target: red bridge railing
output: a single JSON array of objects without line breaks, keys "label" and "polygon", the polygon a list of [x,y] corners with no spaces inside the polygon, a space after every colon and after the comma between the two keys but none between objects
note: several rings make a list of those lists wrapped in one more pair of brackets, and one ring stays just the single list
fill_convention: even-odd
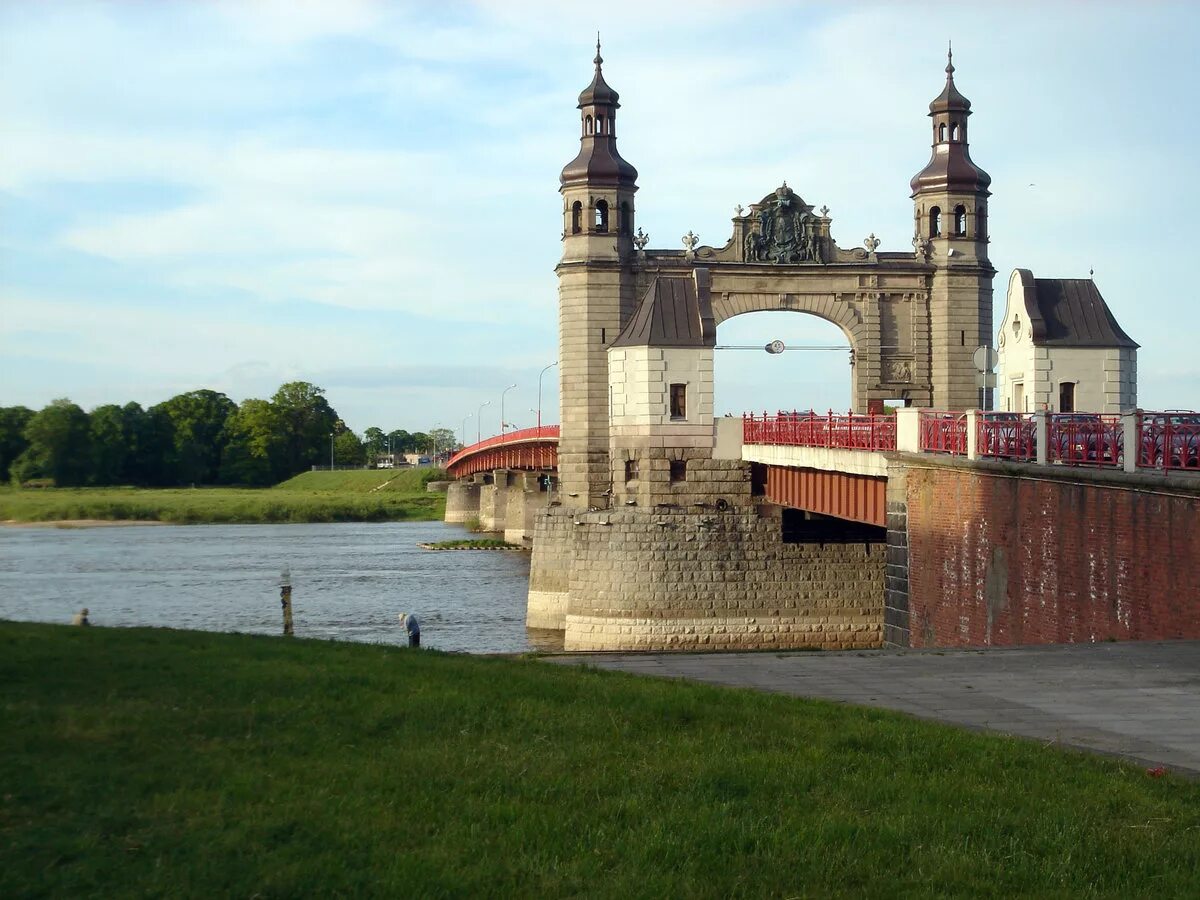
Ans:
[{"label": "red bridge railing", "polygon": [[967,423],[965,414],[952,412],[922,410],[919,419],[919,447],[921,451],[965,455],[967,451]]},{"label": "red bridge railing", "polygon": [[1069,465],[1111,467],[1122,467],[1124,459],[1124,428],[1120,416],[1093,414],[1059,414],[1047,416],[1047,458],[1050,463],[1058,462]]},{"label": "red bridge railing", "polygon": [[1139,417],[1139,452],[1137,467],[1160,468],[1165,470],[1180,469],[1190,469],[1200,471],[1200,414],[1190,412],[1176,413],[1143,412]]},{"label": "red bridge railing", "polygon": [[869,414],[865,415],[804,412],[793,411],[759,415],[747,414],[743,416],[743,443],[880,451],[896,450],[896,417],[891,414]]},{"label": "red bridge railing", "polygon": [[1032,416],[1013,412],[979,412],[976,421],[976,452],[979,457],[1005,459],[1019,461],[1037,461],[1036,423]]}]

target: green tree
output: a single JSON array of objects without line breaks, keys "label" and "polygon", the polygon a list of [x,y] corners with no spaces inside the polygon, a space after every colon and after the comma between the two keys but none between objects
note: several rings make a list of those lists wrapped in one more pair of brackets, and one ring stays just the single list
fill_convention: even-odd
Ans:
[{"label": "green tree", "polygon": [[106,404],[93,409],[89,416],[89,439],[91,456],[90,471],[90,483],[98,485],[119,484],[124,473],[125,459],[128,453],[128,445],[125,432],[125,418],[123,408],[114,404]]},{"label": "green tree", "polygon": [[426,454],[430,452],[432,443],[428,434],[421,432],[415,432],[410,435],[411,448],[411,452]]},{"label": "green tree", "polygon": [[283,458],[286,476],[294,475],[328,459],[330,437],[337,429],[339,418],[324,397],[324,390],[307,382],[291,382],[281,386],[270,400],[278,415],[284,443]]},{"label": "green tree", "polygon": [[412,441],[412,436],[406,431],[402,429],[398,429],[391,432],[390,435],[392,442],[392,450],[396,453],[406,453],[413,452],[415,448]]},{"label": "green tree", "polygon": [[13,477],[20,481],[41,477],[52,478],[58,486],[79,486],[87,481],[90,465],[88,416],[80,407],[63,397],[53,401],[29,420],[24,432],[28,445],[13,464]]},{"label": "green tree", "polygon": [[155,486],[173,483],[174,434],[172,422],[166,411],[158,407],[147,411],[136,402],[129,402],[122,408],[123,426],[126,450],[121,477],[121,483]]},{"label": "green tree", "polygon": [[226,420],[238,409],[235,403],[222,393],[206,389],[200,389],[175,396],[156,407],[167,414],[173,425],[175,478],[182,483],[212,484],[218,482]]},{"label": "green tree", "polygon": [[221,481],[225,483],[262,486],[276,483],[283,478],[285,443],[277,410],[269,401],[247,398],[226,422],[225,449],[221,465]]},{"label": "green tree", "polygon": [[364,439],[368,460],[383,455],[387,452],[389,443],[388,437],[380,428],[372,426],[366,429],[364,433]]},{"label": "green tree", "polygon": [[8,481],[12,464],[28,446],[28,442],[24,435],[24,429],[35,414],[33,410],[22,406],[0,408],[0,480]]},{"label": "green tree", "polygon": [[457,445],[457,441],[453,431],[446,428],[434,428],[429,433],[429,437],[431,445],[431,452],[436,453],[440,453],[454,449]]},{"label": "green tree", "polygon": [[336,465],[350,466],[366,464],[366,446],[353,431],[346,430],[337,435],[334,439],[334,459]]}]

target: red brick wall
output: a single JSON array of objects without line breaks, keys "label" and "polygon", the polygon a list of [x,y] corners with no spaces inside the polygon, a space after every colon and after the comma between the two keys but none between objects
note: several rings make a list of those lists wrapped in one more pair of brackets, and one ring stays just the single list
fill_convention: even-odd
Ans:
[{"label": "red brick wall", "polygon": [[1127,489],[1095,482],[1028,478],[963,468],[908,468],[906,489],[909,563],[909,622],[911,646],[974,646],[1184,638],[1200,639],[1200,497],[1187,490],[1173,496],[1170,488]]}]

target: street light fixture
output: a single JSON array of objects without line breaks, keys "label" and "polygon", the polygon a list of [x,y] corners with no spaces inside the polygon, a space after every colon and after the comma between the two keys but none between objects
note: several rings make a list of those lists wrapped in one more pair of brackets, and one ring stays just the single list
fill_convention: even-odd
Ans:
[{"label": "street light fixture", "polygon": [[479,408],[477,415],[477,444],[481,439],[481,417],[483,408],[489,405],[491,401],[487,399]]},{"label": "street light fixture", "polygon": [[542,424],[541,407],[542,409],[542,377],[549,369],[558,365],[558,361],[557,361],[543,368],[539,374],[538,385],[538,399],[537,422],[537,426],[540,432]]},{"label": "street light fixture", "polygon": [[503,436],[506,426],[504,410],[505,394],[518,386],[515,382],[504,389],[501,396],[501,433]]},{"label": "street light fixture", "polygon": [[462,434],[461,442],[464,448],[466,446],[466,442],[465,438],[466,436],[465,431],[467,420],[473,416],[473,414],[468,413],[466,417],[464,417],[461,430],[461,436]]},{"label": "street light fixture", "polygon": [[332,472],[334,469],[334,440],[335,432],[330,432],[330,471]]}]

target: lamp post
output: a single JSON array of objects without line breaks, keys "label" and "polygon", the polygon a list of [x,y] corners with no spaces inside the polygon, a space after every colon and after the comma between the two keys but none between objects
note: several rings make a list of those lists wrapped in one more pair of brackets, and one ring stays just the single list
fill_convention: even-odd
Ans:
[{"label": "lamp post", "polygon": [[558,361],[555,362],[543,368],[539,374],[538,385],[538,398],[537,421],[537,426],[540,432],[542,424],[541,410],[542,406],[542,378],[547,370],[558,365]]},{"label": "lamp post", "polygon": [[506,426],[504,409],[505,395],[508,391],[517,387],[516,383],[508,386],[502,391],[501,400],[501,433],[503,436]]},{"label": "lamp post", "polygon": [[483,408],[489,405],[491,401],[487,399],[479,408],[477,415],[477,444],[481,439],[481,417]]},{"label": "lamp post", "polygon": [[330,471],[334,471],[334,440],[335,432],[330,432]]},{"label": "lamp post", "polygon": [[467,445],[465,439],[466,435],[465,431],[467,420],[473,416],[473,414],[468,413],[464,419],[462,424],[461,433],[462,436],[461,441],[464,447]]}]

